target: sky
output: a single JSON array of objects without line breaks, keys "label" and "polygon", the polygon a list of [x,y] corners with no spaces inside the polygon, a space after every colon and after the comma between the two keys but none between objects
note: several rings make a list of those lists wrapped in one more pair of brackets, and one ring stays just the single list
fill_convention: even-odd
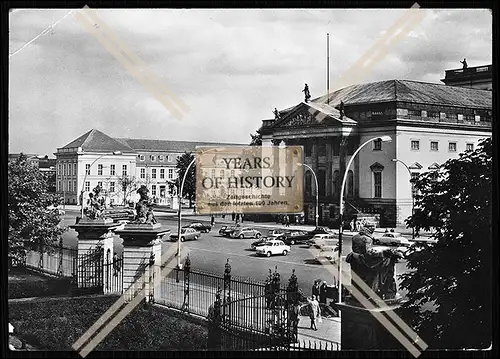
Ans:
[{"label": "sky", "polygon": [[[406,9],[202,9],[179,10],[163,9],[100,9],[97,14],[104,24],[156,75],[155,79],[168,88],[190,108],[180,120],[126,70],[124,66],[77,20],[78,9],[69,13],[64,9],[16,9],[10,13],[9,64],[9,153],[26,152],[53,157],[54,152],[94,127],[112,137],[220,142],[248,144],[263,119],[274,119],[273,108],[284,109],[304,101],[302,90],[307,82],[313,99],[327,92],[327,32],[330,39],[330,82],[331,86],[405,14]],[[492,15],[488,9],[418,9],[425,14],[424,18],[384,56],[359,82],[367,82],[400,79],[439,83],[448,69],[462,68],[461,60],[466,57],[469,67],[492,64]],[[55,22],[53,28],[37,38],[40,33]]]}]

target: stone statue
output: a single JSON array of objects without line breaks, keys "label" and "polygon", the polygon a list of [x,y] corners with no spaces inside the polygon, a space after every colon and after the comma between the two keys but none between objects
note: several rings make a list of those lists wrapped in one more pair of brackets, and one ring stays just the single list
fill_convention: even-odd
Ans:
[{"label": "stone statue", "polygon": [[[389,302],[399,301],[400,297],[397,291],[395,279],[394,265],[402,257],[402,253],[396,250],[388,249],[382,251],[378,251],[372,246],[373,242],[373,236],[372,238],[373,229],[362,227],[359,232],[352,239],[352,252],[347,255],[346,262],[350,263],[352,273],[354,273],[384,301]],[[365,292],[353,279],[352,285],[363,293]],[[368,295],[368,299],[375,300],[374,295]],[[349,302],[357,302],[354,298],[350,298]]]},{"label": "stone statue", "polygon": [[143,185],[136,191],[140,195],[140,199],[136,205],[136,218],[130,223],[142,224],[146,223],[149,224],[153,224],[157,223],[153,213],[151,201],[148,195],[149,191],[145,185]]},{"label": "stone statue", "polygon": [[462,63],[463,67],[463,69],[467,69],[468,67],[468,65],[466,61],[466,59],[465,57],[463,61],[459,61]]},{"label": "stone statue", "polygon": [[301,91],[304,92],[305,98],[305,102],[307,103],[311,97],[308,85],[306,83],[305,86],[303,90]]},{"label": "stone statue", "polygon": [[275,116],[275,120],[276,120],[280,119],[280,115],[278,110],[277,109],[276,107],[273,112]]},{"label": "stone statue", "polygon": [[341,101],[337,108],[339,110],[340,114],[340,119],[342,120],[345,115],[344,106],[344,105],[343,101]]},{"label": "stone statue", "polygon": [[88,206],[84,210],[84,214],[87,219],[91,219],[93,220],[98,219],[102,217],[103,211],[105,208],[104,199],[100,198],[101,186],[96,186],[93,190],[93,192],[89,193],[89,199]]}]

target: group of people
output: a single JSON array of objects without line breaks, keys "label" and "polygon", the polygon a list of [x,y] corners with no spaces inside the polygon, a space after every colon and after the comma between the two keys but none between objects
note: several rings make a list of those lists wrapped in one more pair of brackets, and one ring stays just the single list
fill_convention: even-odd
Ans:
[{"label": "group of people", "polygon": [[360,228],[365,227],[367,223],[366,219],[364,219],[361,221],[358,219],[353,218],[350,223],[350,226],[351,232],[355,232],[359,230]]}]

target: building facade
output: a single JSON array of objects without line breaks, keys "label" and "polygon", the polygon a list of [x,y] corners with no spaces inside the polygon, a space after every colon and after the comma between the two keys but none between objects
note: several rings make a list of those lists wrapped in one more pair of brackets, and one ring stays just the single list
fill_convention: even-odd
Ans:
[{"label": "building facade", "polygon": [[58,148],[55,154],[57,158],[57,193],[65,199],[65,203],[74,204],[81,204],[80,198],[83,189],[83,198],[84,202],[88,199],[88,195],[98,184],[102,189],[107,205],[122,205],[139,200],[135,190],[145,184],[149,190],[149,194],[157,204],[172,206],[176,193],[174,184],[177,178],[176,166],[178,157],[187,152],[194,152],[197,146],[217,146],[226,144],[207,142],[176,141],[120,138],[113,138],[97,130],[93,129],[62,148]]},{"label": "building facade", "polygon": [[440,80],[445,84],[451,86],[456,86],[488,90],[492,90],[493,65],[487,65],[485,66],[470,67],[464,68],[447,70],[445,73],[445,78]]},{"label": "building facade", "polygon": [[[312,167],[314,174],[307,170],[304,177],[306,221],[314,224],[315,212],[315,193],[313,175],[317,176],[320,206],[319,212],[321,224],[335,224],[339,217],[340,193],[342,181],[347,175],[344,196],[345,212],[348,218],[372,214],[382,226],[394,226],[403,222],[412,212],[412,188],[410,177],[429,171],[451,158],[458,158],[459,153],[476,147],[480,139],[491,136],[492,113],[492,91],[404,80],[391,80],[350,86],[308,102],[302,102],[293,107],[279,112],[275,119],[264,120],[260,129],[263,145],[304,145],[305,163]],[[355,151],[363,144],[370,140],[368,144],[361,149],[346,174],[346,167]],[[381,136],[391,136],[392,142],[370,141]]]}]

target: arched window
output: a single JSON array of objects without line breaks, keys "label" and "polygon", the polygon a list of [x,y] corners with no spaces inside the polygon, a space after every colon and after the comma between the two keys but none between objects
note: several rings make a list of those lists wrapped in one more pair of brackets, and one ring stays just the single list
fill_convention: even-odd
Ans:
[{"label": "arched window", "polygon": [[349,197],[353,197],[354,195],[354,186],[353,171],[351,170],[348,171],[347,184],[347,196]]},{"label": "arched window", "polygon": [[312,194],[312,174],[308,169],[305,174],[305,191],[307,196],[311,196]]},{"label": "arched window", "polygon": [[335,170],[333,174],[333,194],[334,196],[338,196],[340,191],[339,171]]}]

